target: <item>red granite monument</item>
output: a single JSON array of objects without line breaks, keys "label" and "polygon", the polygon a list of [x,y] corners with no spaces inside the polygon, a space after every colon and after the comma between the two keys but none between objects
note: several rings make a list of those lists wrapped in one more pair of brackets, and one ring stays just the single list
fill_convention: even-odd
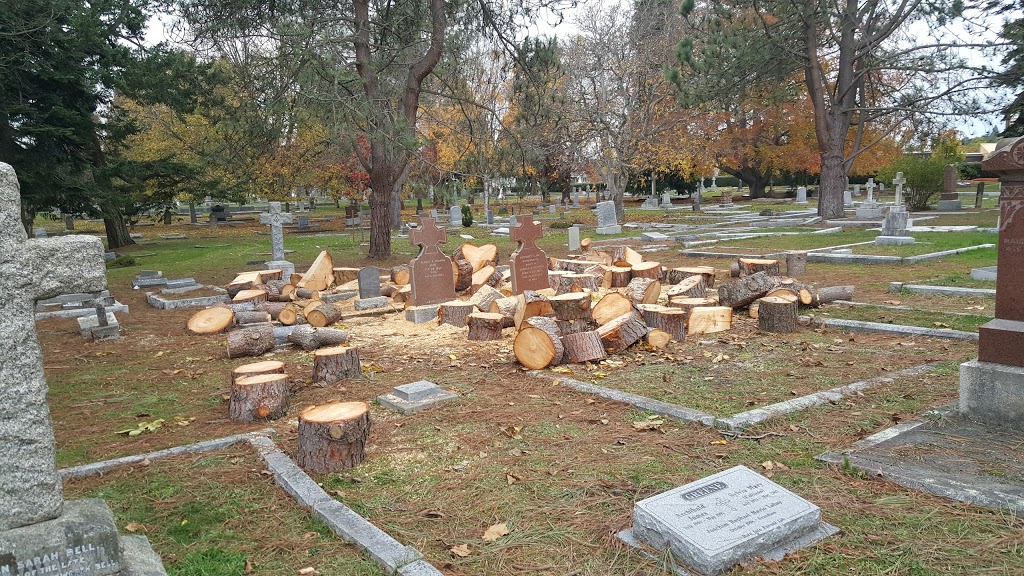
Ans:
[{"label": "red granite monument", "polygon": [[534,243],[543,235],[542,224],[533,221],[532,215],[523,215],[515,226],[510,229],[510,239],[519,243],[517,249],[511,254],[510,261],[512,288],[513,294],[519,294],[526,290],[541,290],[549,287],[548,274],[548,260],[546,254]]},{"label": "red granite monument", "polygon": [[410,231],[410,239],[414,245],[420,246],[420,253],[410,263],[411,277],[410,281],[413,306],[421,306],[445,302],[455,298],[455,289],[452,260],[443,253],[439,247],[447,241],[446,229],[436,226],[434,217],[420,216],[419,227]]}]

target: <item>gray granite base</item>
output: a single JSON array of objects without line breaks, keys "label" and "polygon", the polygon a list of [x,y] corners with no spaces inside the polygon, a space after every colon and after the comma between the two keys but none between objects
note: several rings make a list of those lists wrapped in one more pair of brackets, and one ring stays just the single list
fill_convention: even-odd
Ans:
[{"label": "gray granite base", "polygon": [[987,267],[975,268],[971,270],[970,278],[977,280],[997,281],[997,266],[989,266]]},{"label": "gray granite base", "polygon": [[177,299],[171,299],[165,298],[155,293],[147,292],[146,297],[147,303],[154,308],[166,310],[184,308],[194,308],[205,307],[224,302],[229,302],[230,298],[226,293],[222,295]]},{"label": "gray granite base", "polygon": [[292,262],[285,260],[273,260],[265,263],[265,265],[267,270],[271,270],[278,269],[282,270],[282,278],[287,281],[295,271],[295,267]]},{"label": "gray granite base", "polygon": [[378,396],[377,399],[381,405],[406,415],[419,411],[431,406],[456,399],[457,395],[441,388],[435,384],[427,381],[419,381],[395,387],[392,392]]},{"label": "gray granite base", "polygon": [[900,282],[890,282],[886,291],[893,293],[904,291],[917,294],[956,297],[996,297],[996,289],[973,288],[949,286],[941,286],[908,284]]},{"label": "gray granite base", "polygon": [[439,305],[434,304],[432,305],[412,306],[405,309],[405,320],[418,324],[429,322],[437,319]]},{"label": "gray granite base", "polygon": [[937,206],[937,210],[941,212],[954,212],[962,210],[962,205],[961,200],[957,199],[958,200],[939,200]]},{"label": "gray granite base", "polygon": [[856,217],[863,219],[878,219],[882,218],[883,214],[882,208],[879,206],[869,207],[871,206],[862,206],[856,209]]},{"label": "gray granite base", "polygon": [[389,305],[390,299],[383,296],[378,296],[378,297],[359,299],[355,300],[353,304],[355,310],[360,311],[384,308]]},{"label": "gray granite base", "polygon": [[121,572],[119,576],[167,576],[159,556],[153,550],[147,538],[139,535],[122,535],[120,539],[121,553]]},{"label": "gray granite base", "polygon": [[599,235],[613,235],[622,233],[622,228],[619,224],[614,226],[599,227],[595,229],[595,233]]},{"label": "gray granite base", "polygon": [[[84,337],[91,337],[95,329],[99,327],[98,317],[94,315],[92,316],[83,316],[76,319],[79,326],[80,335]],[[113,312],[106,312],[106,320],[109,328],[110,327],[118,328],[118,321]]]},{"label": "gray granite base", "polygon": [[916,242],[914,238],[909,236],[889,236],[881,235],[874,238],[874,243],[878,245],[899,245],[912,244]]},{"label": "gray granite base", "polygon": [[92,328],[89,336],[93,342],[112,340],[116,340],[120,338],[120,328],[119,324],[110,324],[106,326],[99,326]]},{"label": "gray granite base", "polygon": [[1013,428],[1024,432],[1024,368],[1004,365],[976,360],[972,360],[960,365],[960,399],[959,410],[964,417],[987,425]]},{"label": "gray granite base", "polygon": [[972,341],[978,340],[978,333],[947,329],[939,329],[874,322],[827,318],[814,323],[824,328],[836,328],[847,332],[891,334],[910,337],[919,336],[957,340]]},{"label": "gray granite base", "polygon": [[[76,318],[96,315],[96,308],[92,306],[84,306],[80,308],[74,308],[51,311],[37,311],[34,319],[39,320],[51,318]],[[105,307],[105,311],[109,314],[114,313],[129,313],[129,306],[117,302]]]}]

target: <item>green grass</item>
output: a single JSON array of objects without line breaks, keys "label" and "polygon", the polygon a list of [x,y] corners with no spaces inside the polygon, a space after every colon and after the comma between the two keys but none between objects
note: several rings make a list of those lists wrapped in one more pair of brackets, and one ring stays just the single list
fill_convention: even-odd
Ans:
[{"label": "green grass", "polygon": [[921,327],[935,329],[949,329],[970,332],[977,332],[979,326],[991,320],[991,317],[976,315],[958,315],[918,310],[895,310],[882,307],[870,306],[832,306],[821,313],[822,317],[885,323],[889,324]]}]

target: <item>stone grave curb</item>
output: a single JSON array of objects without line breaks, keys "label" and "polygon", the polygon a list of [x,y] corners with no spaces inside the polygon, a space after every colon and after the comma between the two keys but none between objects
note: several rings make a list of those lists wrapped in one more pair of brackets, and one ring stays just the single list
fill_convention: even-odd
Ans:
[{"label": "stone grave curb", "polygon": [[927,328],[901,325],[830,318],[816,321],[815,324],[824,328],[835,328],[849,332],[872,333],[889,334],[907,336],[921,336],[957,340],[978,340],[978,333],[946,329],[931,329]]},{"label": "stone grave curb", "polygon": [[946,296],[961,297],[996,297],[996,289],[987,289],[956,287],[925,285],[907,284],[899,282],[890,282],[887,291],[891,293],[898,292],[905,290],[916,294]]},{"label": "stone grave curb", "polygon": [[[694,409],[661,401],[638,395],[599,386],[568,378],[558,378],[559,383],[581,392],[594,394],[607,399],[620,402],[686,423],[697,423],[712,427],[715,420],[713,415]],[[534,376],[541,376],[543,372],[534,372]]]},{"label": "stone grave curb", "polygon": [[[891,310],[920,311],[919,309],[910,306],[894,305],[877,304],[869,302],[862,302],[843,300],[838,300],[828,303],[832,305],[855,307],[870,307]],[[942,313],[947,315],[964,316],[978,316],[978,314],[974,314],[963,312],[951,312],[947,311]]]},{"label": "stone grave curb", "polygon": [[[39,320],[53,318],[76,318],[84,316],[94,316],[97,310],[93,307],[87,307],[85,308],[80,308],[54,311],[50,312],[35,312],[35,320]],[[115,302],[114,304],[105,307],[106,313],[129,313],[129,306]]]},{"label": "stone grave curb", "polygon": [[992,248],[996,246],[995,244],[982,244],[955,249],[931,253],[915,256],[904,257],[903,260],[906,263],[915,263],[920,261],[936,259],[942,258],[946,256],[954,255],[971,251],[987,248]]},{"label": "stone grave curb", "polygon": [[715,426],[732,431],[738,431],[748,426],[776,417],[781,416],[815,406],[837,401],[852,393],[869,389],[879,385],[893,382],[900,378],[924,373],[941,364],[940,362],[931,362],[909,368],[886,375],[856,382],[846,385],[753,409],[727,417],[715,419]]},{"label": "stone grave curb", "polygon": [[230,299],[227,294],[222,295],[180,299],[173,300],[164,298],[157,294],[152,292],[147,292],[146,297],[147,303],[154,308],[165,310],[184,308],[203,307],[230,301]]}]

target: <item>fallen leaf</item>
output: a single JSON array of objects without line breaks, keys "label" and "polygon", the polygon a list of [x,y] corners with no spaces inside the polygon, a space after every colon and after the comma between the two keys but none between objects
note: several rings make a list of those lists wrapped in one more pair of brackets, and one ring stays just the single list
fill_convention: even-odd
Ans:
[{"label": "fallen leaf", "polygon": [[125,526],[125,530],[131,533],[142,532],[146,532],[147,530],[145,526],[141,523],[137,522],[130,522]]},{"label": "fallen leaf", "polygon": [[551,371],[556,373],[571,374],[572,370],[566,367],[558,366],[560,367],[551,368]]},{"label": "fallen leaf", "polygon": [[319,576],[320,573],[314,568],[310,566],[311,567],[306,567],[302,568],[297,571],[300,576]]},{"label": "fallen leaf", "polygon": [[253,569],[253,564],[251,560],[252,559],[246,558],[244,566],[244,570],[243,574],[247,575],[252,573]]},{"label": "fallen leaf", "polygon": [[506,523],[501,523],[490,526],[483,535],[482,539],[485,541],[492,542],[510,533]]},{"label": "fallen leaf", "polygon": [[471,552],[467,544],[459,544],[450,548],[450,552],[454,555],[460,557],[465,557],[469,556]]},{"label": "fallen leaf", "polygon": [[715,440],[710,442],[711,445],[727,445],[729,441],[722,439],[720,440]]},{"label": "fallen leaf", "polygon": [[769,470],[774,470],[775,466],[773,462],[771,461],[766,461],[761,463],[761,465],[764,469]]},{"label": "fallen leaf", "polygon": [[418,513],[418,515],[425,518],[438,519],[443,518],[444,514],[438,510],[430,509],[424,509]]},{"label": "fallen leaf", "polygon": [[520,426],[507,426],[501,429],[504,434],[510,438],[515,439],[521,439],[522,437],[520,433],[523,427]]},{"label": "fallen leaf", "polygon": [[522,480],[522,477],[514,472],[506,472],[506,480],[508,485],[514,484]]},{"label": "fallen leaf", "polygon": [[664,425],[665,421],[661,419],[653,420],[649,419],[644,421],[633,421],[632,426],[637,430],[655,430],[660,429],[661,426]]},{"label": "fallen leaf", "polygon": [[156,357],[160,357],[164,355],[165,353],[165,351],[159,351],[153,356]]}]

